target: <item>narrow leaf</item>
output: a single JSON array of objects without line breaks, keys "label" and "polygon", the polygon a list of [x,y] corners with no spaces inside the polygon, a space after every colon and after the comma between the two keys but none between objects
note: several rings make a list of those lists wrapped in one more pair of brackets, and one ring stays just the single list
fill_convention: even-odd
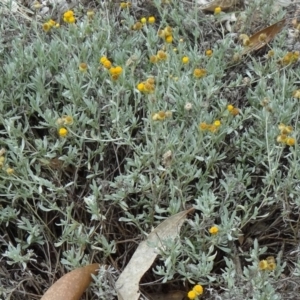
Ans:
[{"label": "narrow leaf", "polygon": [[78,268],[66,274],[53,284],[47,291],[41,299],[42,300],[79,300],[84,292],[92,281],[92,277],[91,274],[97,274],[97,270],[99,269],[99,264],[91,264],[84,267]]},{"label": "narrow leaf", "polygon": [[117,281],[116,286],[119,300],[138,300],[140,295],[139,288],[139,283],[141,278],[144,274],[151,266],[158,254],[158,250],[152,246],[162,247],[162,241],[168,238],[174,239],[179,233],[181,227],[186,218],[187,214],[193,212],[194,208],[190,209],[179,213],[170,217],[157,226],[148,236],[145,241],[141,242],[134,254]]}]

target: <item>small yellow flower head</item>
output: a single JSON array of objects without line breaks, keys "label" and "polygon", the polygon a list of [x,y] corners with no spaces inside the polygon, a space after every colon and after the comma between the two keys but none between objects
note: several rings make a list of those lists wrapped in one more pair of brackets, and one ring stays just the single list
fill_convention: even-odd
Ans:
[{"label": "small yellow flower head", "polygon": [[183,64],[187,64],[189,61],[189,57],[185,56],[182,58],[182,62]]},{"label": "small yellow flower head", "polygon": [[102,56],[99,60],[99,61],[102,65],[104,62],[108,60],[109,59],[105,56]]},{"label": "small yellow flower head", "polygon": [[272,271],[276,269],[276,263],[268,263],[267,271],[268,269],[268,271]]},{"label": "small yellow flower head", "polygon": [[187,111],[191,110],[193,105],[191,104],[193,103],[187,102],[184,107],[185,110]]},{"label": "small yellow flower head", "polygon": [[150,77],[146,80],[147,82],[147,83],[151,84],[155,84],[155,78],[154,77]]},{"label": "small yellow flower head", "polygon": [[202,77],[206,76],[207,72],[205,69],[200,69],[196,68],[193,73],[194,77],[198,78],[202,78]]},{"label": "small yellow flower head", "polygon": [[62,118],[64,126],[65,125],[72,125],[74,122],[73,117],[69,115],[64,115]]},{"label": "small yellow flower head", "polygon": [[159,116],[158,113],[156,113],[152,115],[152,120],[155,121],[159,120]]},{"label": "small yellow flower head", "polygon": [[165,30],[161,30],[161,28],[158,32],[158,36],[161,38],[165,38]]},{"label": "small yellow flower head", "polygon": [[166,118],[168,118],[172,117],[172,112],[170,111],[166,111],[165,114]]},{"label": "small yellow flower head", "polygon": [[131,2],[121,2],[120,5],[121,8],[124,9],[129,8],[131,6]]},{"label": "small yellow flower head", "polygon": [[142,82],[137,85],[137,89],[141,92],[144,92],[145,90],[145,84]]},{"label": "small yellow flower head", "polygon": [[261,33],[258,38],[259,41],[261,42],[265,42],[267,38],[267,34],[265,33]]},{"label": "small yellow flower head", "polygon": [[160,111],[156,114],[158,115],[158,120],[165,120],[167,116],[166,117],[166,112],[162,111]]},{"label": "small yellow flower head", "polygon": [[68,11],[64,13],[63,18],[64,22],[69,23],[75,23],[75,21],[74,12],[72,10],[68,10]]},{"label": "small yellow flower head", "polygon": [[50,22],[47,22],[43,24],[42,27],[45,32],[46,32],[50,31],[51,27],[52,26],[48,23]]},{"label": "small yellow flower head", "polygon": [[295,138],[291,137],[287,137],[285,141],[285,143],[289,146],[294,146],[296,142]]},{"label": "small yellow flower head", "polygon": [[152,24],[155,23],[155,17],[154,16],[150,16],[148,19],[148,23]]},{"label": "small yellow flower head", "polygon": [[144,84],[144,90],[143,90],[144,92],[153,93],[155,89],[155,85],[150,83],[146,81],[147,82],[142,83]]},{"label": "small yellow flower head", "polygon": [[59,137],[66,137],[68,133],[68,130],[66,128],[62,127],[63,128],[59,128],[58,133]]},{"label": "small yellow flower head", "polygon": [[4,156],[0,156],[0,168],[2,168],[4,164],[5,160],[5,157]]},{"label": "small yellow flower head", "polygon": [[167,58],[167,53],[162,50],[159,50],[157,53],[157,58],[160,60],[166,60]]},{"label": "small yellow flower head", "polygon": [[220,14],[222,10],[221,7],[216,7],[214,10],[214,14],[216,15]]},{"label": "small yellow flower head", "polygon": [[293,96],[294,98],[298,98],[299,100],[300,96],[300,89],[298,89],[293,92]]},{"label": "small yellow flower head", "polygon": [[221,126],[221,122],[219,120],[215,120],[217,121],[214,121],[214,126],[218,127]]},{"label": "small yellow flower head", "polygon": [[267,56],[269,58],[273,57],[275,53],[275,51],[273,50],[269,50]]},{"label": "small yellow flower head", "polygon": [[262,270],[266,270],[268,267],[268,262],[265,260],[261,260],[258,265],[259,269]]},{"label": "small yellow flower head", "polygon": [[166,26],[164,30],[165,34],[167,35],[171,35],[173,31],[172,27],[168,26]]},{"label": "small yellow flower head", "polygon": [[238,108],[234,107],[233,110],[230,111],[231,115],[235,116],[239,114],[240,112],[240,110]]},{"label": "small yellow flower head", "polygon": [[150,62],[153,63],[157,63],[158,59],[159,58],[155,55],[151,55],[153,56],[150,56]]},{"label": "small yellow flower head", "polygon": [[193,290],[196,294],[197,296],[203,294],[203,287],[200,285],[195,285],[193,289]]},{"label": "small yellow flower head", "polygon": [[8,168],[7,167],[6,172],[8,175],[12,175],[14,173],[14,169],[10,168]]},{"label": "small yellow flower head", "polygon": [[93,10],[88,10],[87,13],[88,20],[89,18],[90,20],[93,19],[95,14]]},{"label": "small yellow flower head", "polygon": [[227,104],[227,109],[230,113],[234,108],[234,106],[230,104],[228,106]]},{"label": "small yellow flower head", "polygon": [[251,42],[250,43],[250,39],[249,36],[245,34],[242,34],[239,36],[239,40],[242,40],[243,46],[249,46]]},{"label": "small yellow flower head", "polygon": [[213,53],[214,52],[210,49],[209,49],[205,51],[205,55],[209,57],[211,57]]},{"label": "small yellow flower head", "polygon": [[281,134],[290,134],[293,130],[292,126],[286,126],[285,124],[281,123],[278,125],[279,131],[280,129]]},{"label": "small yellow flower head", "polygon": [[48,24],[52,27],[54,27],[56,24],[57,23],[53,20],[51,18],[48,22]]},{"label": "small yellow flower head", "polygon": [[113,75],[119,75],[117,76],[121,75],[121,74],[123,70],[121,66],[117,66],[115,67],[111,67],[109,70],[110,74]]},{"label": "small yellow flower head", "polygon": [[166,35],[165,40],[167,43],[172,43],[173,41],[173,36],[171,35]]},{"label": "small yellow flower head", "polygon": [[188,295],[187,295],[190,300],[192,300],[196,299],[197,296],[196,293],[192,290],[188,292]]},{"label": "small yellow flower head", "polygon": [[36,9],[40,9],[42,6],[42,4],[37,1],[36,0],[33,4],[32,8]]},{"label": "small yellow flower head", "polygon": [[142,24],[146,24],[147,22],[147,20],[144,16],[142,19],[141,17],[141,22]]},{"label": "small yellow flower head", "polygon": [[85,63],[80,63],[79,68],[80,71],[82,72],[86,72],[88,68],[87,64]]},{"label": "small yellow flower head", "polygon": [[199,127],[199,129],[203,131],[208,129],[209,127],[209,125],[207,123],[203,122],[201,123],[200,123],[198,127]]},{"label": "small yellow flower head", "polygon": [[209,229],[209,233],[213,235],[219,234],[218,233],[219,231],[218,227],[214,226],[213,226]]},{"label": "small yellow flower head", "polygon": [[143,25],[141,22],[137,22],[132,26],[132,30],[138,30],[142,29]]},{"label": "small yellow flower head", "polygon": [[266,260],[268,264],[273,263],[275,263],[275,259],[274,256],[268,256],[266,259]]},{"label": "small yellow flower head", "polygon": [[112,63],[108,60],[105,60],[103,63],[103,67],[107,69],[110,69],[112,67]]},{"label": "small yellow flower head", "polygon": [[285,144],[287,139],[287,135],[283,134],[279,134],[281,135],[278,135],[276,140],[277,140],[278,143],[282,143]]}]

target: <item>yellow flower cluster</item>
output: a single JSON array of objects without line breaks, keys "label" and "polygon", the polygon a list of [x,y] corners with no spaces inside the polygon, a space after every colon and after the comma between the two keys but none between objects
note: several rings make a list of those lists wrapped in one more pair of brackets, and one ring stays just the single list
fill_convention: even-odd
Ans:
[{"label": "yellow flower cluster", "polygon": [[63,15],[63,18],[64,22],[69,23],[75,23],[76,20],[74,16],[74,12],[71,10],[66,11]]},{"label": "yellow flower cluster", "polygon": [[113,80],[117,80],[122,73],[123,72],[123,68],[121,66],[117,66],[115,67],[111,67],[109,70],[109,74],[110,72],[111,77]]},{"label": "yellow flower cluster", "polygon": [[146,93],[153,93],[155,89],[155,79],[154,77],[150,77],[145,81],[141,82],[137,85],[137,89],[141,92]]},{"label": "yellow flower cluster", "polygon": [[219,120],[215,120],[213,124],[208,124],[204,122],[200,123],[199,126],[198,126],[201,131],[209,131],[213,133],[214,133],[218,130],[221,125],[221,122]]},{"label": "yellow flower cluster", "polygon": [[42,25],[43,30],[46,32],[50,31],[53,27],[58,28],[60,26],[59,23],[55,22],[54,20],[50,19],[50,20]]},{"label": "yellow flower cluster", "polygon": [[60,126],[58,130],[58,136],[62,138],[67,136],[68,134],[68,130],[64,126],[72,125],[74,122],[73,117],[69,115],[65,115],[60,118],[57,119],[56,124]]},{"label": "yellow flower cluster", "polygon": [[227,106],[227,110],[231,113],[230,114],[234,116],[238,115],[240,111],[239,110],[239,109],[230,104]]},{"label": "yellow flower cluster", "polygon": [[172,34],[173,30],[170,26],[166,26],[165,28],[158,31],[158,33],[159,37],[163,38],[167,43],[172,43],[173,39],[173,38]]},{"label": "yellow flower cluster", "polygon": [[195,285],[192,290],[189,291],[187,297],[188,295],[188,298],[192,300],[197,299],[198,296],[203,294],[203,287],[200,285]]},{"label": "yellow flower cluster", "polygon": [[120,66],[113,67],[111,62],[106,56],[102,56],[99,61],[101,61],[100,62],[104,68],[108,69],[112,79],[115,80],[117,80],[122,73],[123,72],[123,68]]},{"label": "yellow flower cluster", "polygon": [[281,62],[282,65],[287,65],[295,63],[298,61],[300,54],[300,52],[298,51],[292,51],[294,52],[289,52],[282,58],[280,62]]},{"label": "yellow flower cluster", "polygon": [[170,118],[172,116],[172,112],[170,111],[159,111],[159,112],[152,114],[152,120],[155,121],[162,121],[166,119],[166,118]]},{"label": "yellow flower cluster", "polygon": [[120,5],[121,8],[124,9],[131,7],[131,2],[121,2]]},{"label": "yellow flower cluster", "polygon": [[[148,23],[150,24],[154,24],[155,22],[155,17],[153,16],[149,16],[151,17],[148,17]],[[141,18],[141,22],[142,24],[146,24],[147,22],[147,18],[146,17],[142,17],[144,18]]]},{"label": "yellow flower cluster", "polygon": [[281,123],[280,123],[278,127],[280,131],[280,133],[277,137],[277,142],[280,143],[285,144],[289,146],[294,146],[296,142],[296,139],[288,135],[293,131],[293,130],[292,126],[286,126],[285,124]]},{"label": "yellow flower cluster", "polygon": [[206,69],[202,69],[196,68],[193,73],[194,77],[198,78],[202,78],[202,77],[206,76],[207,72]]},{"label": "yellow flower cluster", "polygon": [[160,61],[166,60],[168,56],[166,52],[162,50],[159,50],[156,55],[154,55],[150,56],[150,62],[152,63],[156,63]]},{"label": "yellow flower cluster", "polygon": [[275,270],[276,266],[276,264],[275,260],[273,256],[270,256],[268,257],[264,260],[262,260],[260,261],[258,266],[260,270],[264,270],[271,271]]},{"label": "yellow flower cluster", "polygon": [[219,230],[220,229],[216,226],[212,226],[209,230],[209,233],[213,235],[214,235],[218,234]]},{"label": "yellow flower cluster", "polygon": [[104,68],[109,69],[112,67],[112,64],[110,60],[105,56],[101,57],[99,61],[102,65]]}]

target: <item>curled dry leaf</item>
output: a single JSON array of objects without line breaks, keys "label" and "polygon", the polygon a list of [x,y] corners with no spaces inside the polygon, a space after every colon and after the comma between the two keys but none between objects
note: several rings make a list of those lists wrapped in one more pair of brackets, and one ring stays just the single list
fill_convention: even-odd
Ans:
[{"label": "curled dry leaf", "polygon": [[157,226],[148,236],[146,241],[141,242],[128,264],[125,268],[116,282],[116,286],[118,294],[118,300],[138,300],[140,295],[139,288],[139,283],[141,278],[148,269],[149,269],[156,258],[159,252],[158,248],[163,246],[162,241],[166,239],[175,239],[178,235],[181,227],[187,215],[195,210],[192,207],[191,209],[178,213],[170,217]]},{"label": "curled dry leaf", "polygon": [[97,274],[99,268],[99,264],[91,264],[84,267],[78,268],[66,274],[53,284],[47,291],[41,299],[42,300],[79,300],[84,292],[92,281],[92,277],[91,274]]},{"label": "curled dry leaf", "polygon": [[249,41],[242,52],[242,56],[256,50],[260,49],[270,42],[283,28],[286,22],[286,19],[284,19],[280,21],[255,33],[255,34],[250,37],[249,36]]},{"label": "curled dry leaf", "polygon": [[212,0],[214,1],[210,2],[207,4],[200,7],[202,9],[200,10],[207,11],[214,12],[214,11],[216,7],[220,7],[222,10],[226,10],[232,7],[233,6],[237,5],[240,1],[241,0]]}]

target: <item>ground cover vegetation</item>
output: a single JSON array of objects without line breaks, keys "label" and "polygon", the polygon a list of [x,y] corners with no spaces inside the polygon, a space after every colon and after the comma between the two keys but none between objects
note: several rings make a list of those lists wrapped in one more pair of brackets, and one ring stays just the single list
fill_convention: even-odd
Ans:
[{"label": "ground cover vegetation", "polygon": [[[237,1],[226,12],[219,6],[210,12],[202,11],[196,1],[155,0],[138,2],[96,1],[79,3],[62,11],[53,6],[42,18],[39,12],[47,4],[23,2],[23,6],[36,13],[27,15],[10,12],[2,4],[0,31],[0,131],[1,135],[0,154],[0,299],[39,299],[53,282],[70,270],[95,262],[108,267],[101,269],[83,299],[117,299],[115,282],[139,244],[163,220],[181,211],[195,207],[180,231],[180,238],[163,240],[164,246],[159,249],[159,257],[139,283],[143,299],[152,299],[148,294],[159,292],[166,295],[175,291],[183,291],[187,299],[299,299],[300,272],[299,245],[300,172],[299,125],[299,100],[300,96],[298,24],[295,3],[283,8],[275,0]],[[286,25],[265,47],[242,56],[243,48],[249,45],[249,37],[259,30],[279,21],[286,17]]]}]

